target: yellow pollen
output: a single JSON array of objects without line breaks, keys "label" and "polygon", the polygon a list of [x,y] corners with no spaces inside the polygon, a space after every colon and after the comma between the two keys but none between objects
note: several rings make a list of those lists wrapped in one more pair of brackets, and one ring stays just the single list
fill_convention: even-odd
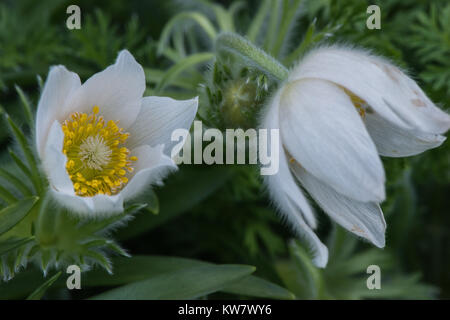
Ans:
[{"label": "yellow pollen", "polygon": [[367,102],[356,95],[352,92],[343,87],[341,87],[350,98],[353,104],[357,110],[362,119],[365,119],[366,113],[368,106]]},{"label": "yellow pollen", "polygon": [[123,145],[129,137],[129,133],[124,133],[122,128],[119,128],[116,122],[112,120],[106,121],[101,117],[97,116],[100,111],[99,106],[94,106],[91,114],[79,113],[78,112],[71,114],[68,120],[64,121],[62,128],[64,135],[64,139],[63,152],[67,157],[66,169],[73,184],[75,193],[80,196],[94,196],[98,194],[103,194],[112,195],[116,194],[128,183],[127,172],[133,172],[132,164],[139,159],[135,156],[130,156],[130,151]]}]

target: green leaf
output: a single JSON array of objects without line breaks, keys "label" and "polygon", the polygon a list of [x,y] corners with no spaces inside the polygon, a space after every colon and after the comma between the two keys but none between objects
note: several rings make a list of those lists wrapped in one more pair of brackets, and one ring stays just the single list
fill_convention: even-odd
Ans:
[{"label": "green leaf", "polygon": [[292,28],[296,21],[295,20],[298,10],[302,0],[294,0],[293,3],[289,3],[286,1],[283,2],[283,11],[280,28],[277,34],[273,50],[271,52],[273,56],[277,57],[279,54],[285,43],[289,41],[289,37],[288,36],[289,32]]},{"label": "green leaf", "polygon": [[[110,275],[99,269],[92,270],[82,277],[84,286],[115,286],[143,280],[153,277],[161,275],[167,272],[174,272],[195,267],[215,265],[207,262],[191,259],[175,257],[159,256],[134,256],[130,258],[123,258],[119,257],[112,260],[114,267],[114,274]],[[291,299],[295,296],[291,292],[277,285],[263,279],[253,276],[248,276],[240,280],[223,288],[224,289],[220,291],[252,297],[280,299]]]},{"label": "green leaf", "polygon": [[34,236],[33,236],[25,238],[17,239],[2,241],[0,244],[0,256],[1,256],[15,249],[19,248],[28,243],[34,240]]},{"label": "green leaf", "polygon": [[21,88],[17,85],[15,85],[15,88],[19,96],[21,101],[24,108],[26,118],[29,126],[32,127],[34,123],[33,116],[30,105],[30,102],[28,98]]},{"label": "green leaf", "polygon": [[0,177],[4,178],[6,180],[25,196],[31,196],[32,194],[31,190],[18,178],[9,172],[2,168],[0,168]]},{"label": "green leaf", "polygon": [[303,39],[295,50],[291,50],[293,51],[285,58],[284,63],[286,65],[290,65],[295,62],[294,61],[300,57],[305,53],[307,48],[314,42],[313,37],[315,33],[316,27],[316,20],[314,19],[308,27],[308,28],[304,34],[305,34]]},{"label": "green leaf", "polygon": [[253,19],[251,24],[247,32],[247,37],[251,42],[255,43],[257,42],[257,38],[262,29],[262,27],[264,23],[270,8],[271,0],[264,0],[262,4],[260,5],[257,13]]},{"label": "green leaf", "polygon": [[[188,76],[179,76],[172,80],[172,85],[183,89],[192,91],[196,91],[197,87],[197,83],[203,81],[203,77],[195,78],[193,80],[192,76],[186,77]],[[150,84],[155,84],[159,83],[164,76],[166,72],[165,70],[161,70],[153,68],[146,68],[144,69],[146,76],[146,81]]]},{"label": "green leaf", "polygon": [[19,169],[32,181],[34,188],[35,186],[36,191],[39,191],[39,185],[35,180],[31,171],[15,153],[11,150],[9,150],[9,153],[11,157],[14,161]]},{"label": "green leaf", "polygon": [[279,27],[278,29],[279,24],[279,20],[281,19],[280,13],[281,11],[282,1],[278,0],[272,0],[271,2],[271,6],[269,18],[269,24],[265,38],[264,48],[267,52],[271,52],[273,48],[275,40],[278,35]]},{"label": "green leaf", "polygon": [[157,51],[159,55],[163,53],[168,44],[170,36],[174,28],[179,25],[183,23],[184,24],[188,21],[193,21],[199,25],[206,33],[210,38],[213,41],[216,36],[216,31],[214,27],[207,17],[200,13],[196,12],[182,12],[171,19],[165,26],[161,34]]},{"label": "green leaf", "polygon": [[149,190],[151,191],[146,194],[147,195],[146,200],[147,205],[146,210],[153,214],[159,214],[160,207],[159,204],[159,200],[156,194],[153,190]]},{"label": "green leaf", "polygon": [[4,234],[18,224],[21,220],[25,218],[39,199],[39,197],[30,197],[19,201],[5,208],[0,211],[0,235]]},{"label": "green leaf", "polygon": [[112,274],[112,265],[110,260],[102,253],[95,251],[91,250],[87,250],[89,251],[84,252],[84,256],[89,257],[104,268],[109,274]]},{"label": "green leaf", "polygon": [[295,262],[299,272],[302,276],[303,280],[304,288],[308,294],[308,297],[312,297],[314,299],[320,297],[323,289],[323,278],[321,273],[319,269],[314,266],[311,259],[303,248],[294,241],[290,242],[290,252]]},{"label": "green leaf", "polygon": [[80,225],[80,232],[87,235],[95,234],[103,232],[114,227],[123,223],[128,220],[130,216],[146,207],[146,204],[137,203],[127,206],[124,211],[124,212],[104,219],[88,220],[83,221]]},{"label": "green leaf", "polygon": [[108,248],[118,254],[125,257],[131,257],[130,254],[127,253],[125,249],[124,249],[119,245],[113,241],[112,240],[108,240],[106,245],[107,247]]},{"label": "green leaf", "polygon": [[31,294],[27,297],[27,300],[40,300],[45,293],[53,284],[60,276],[62,273],[62,271],[59,271],[58,273],[53,276],[45,282],[39,287]]},{"label": "green leaf", "polygon": [[222,290],[223,292],[252,297],[274,299],[291,300],[295,298],[295,295],[288,290],[278,285],[258,277],[252,276],[248,276],[234,283],[227,286]]},{"label": "green leaf", "polygon": [[15,203],[18,199],[10,192],[5,188],[2,186],[0,186],[0,199],[1,199],[8,204],[10,204]]},{"label": "green leaf", "polygon": [[160,211],[158,215],[146,214],[137,215],[129,224],[126,228],[119,230],[117,234],[117,239],[124,240],[134,237],[161,225],[187,211],[195,205],[209,196],[227,181],[231,174],[229,169],[224,166],[192,167],[182,167],[177,174],[168,179],[165,186],[157,193],[160,205]]},{"label": "green leaf", "polygon": [[360,281],[358,286],[354,289],[353,294],[361,299],[399,299],[428,300],[437,294],[438,292],[437,288],[420,282],[421,275],[416,273],[415,274],[405,275],[396,275],[387,281],[382,281],[381,286],[381,290],[369,290],[367,287],[366,281]]},{"label": "green leaf", "polygon": [[14,135],[20,146],[23,153],[24,154],[29,166],[32,180],[38,192],[40,190],[41,182],[39,175],[39,171],[37,167],[36,161],[34,156],[23,133],[11,118],[6,114],[7,121]]},{"label": "green leaf", "polygon": [[47,273],[50,263],[52,256],[52,251],[43,249],[44,250],[41,250],[40,266],[43,271],[45,277],[47,274]]},{"label": "green leaf", "polygon": [[341,26],[339,25],[332,26],[328,26],[323,30],[316,32],[316,20],[314,19],[309,26],[305,33],[304,37],[298,46],[293,50],[290,53],[283,61],[284,65],[290,66],[303,56],[307,51],[309,49],[319,42],[324,39],[332,36]]},{"label": "green leaf", "polygon": [[176,79],[179,74],[186,70],[199,64],[207,62],[215,57],[213,53],[199,53],[197,54],[193,54],[187,57],[182,59],[166,71],[165,75],[161,79],[161,80],[158,84],[155,89],[156,94],[161,92],[165,87],[169,85]]},{"label": "green leaf", "polygon": [[134,256],[130,258],[117,257],[112,260],[112,264],[114,265],[114,275],[111,276],[100,269],[95,269],[87,273],[83,277],[83,284],[86,286],[114,286],[126,284],[132,282],[141,281],[151,277],[158,276],[167,272],[172,272],[195,267],[208,265],[207,263],[200,261],[189,259],[175,257],[157,256]]},{"label": "green leaf", "polygon": [[219,291],[225,286],[239,279],[249,275],[255,271],[255,267],[242,265],[215,265],[213,266],[201,266],[167,273],[142,281],[133,283],[114,289],[93,297],[93,299],[100,300],[112,300],[119,299],[123,300],[136,299],[194,299]]},{"label": "green leaf", "polygon": [[216,16],[217,22],[221,31],[230,32],[234,32],[233,18],[232,17],[231,13],[224,9],[222,6],[218,5],[213,5],[212,8]]}]

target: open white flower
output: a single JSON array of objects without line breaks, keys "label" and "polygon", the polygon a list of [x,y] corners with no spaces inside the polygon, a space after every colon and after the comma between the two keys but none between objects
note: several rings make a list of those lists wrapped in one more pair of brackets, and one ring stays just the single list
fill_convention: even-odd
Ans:
[{"label": "open white flower", "polygon": [[280,168],[278,174],[265,177],[271,197],[301,236],[307,239],[314,253],[314,264],[324,268],[328,259],[328,251],[315,234],[316,222],[314,214],[298,184],[302,186],[326,213],[340,225],[359,236],[367,239],[378,247],[384,247],[386,223],[379,205],[385,198],[385,174],[379,155],[394,157],[414,155],[441,145],[445,138],[442,134],[450,128],[450,116],[434,105],[417,84],[398,68],[385,60],[364,51],[334,46],[316,49],[307,55],[292,71],[286,82],[281,86],[269,105],[263,119],[262,128],[280,128]]},{"label": "open white flower", "polygon": [[129,52],[125,50],[120,52],[115,64],[94,75],[82,84],[77,74],[69,71],[63,66],[55,66],[51,68],[38,105],[36,121],[36,140],[38,153],[49,180],[51,194],[62,205],[80,214],[91,216],[96,215],[120,213],[123,209],[123,202],[137,195],[151,184],[158,183],[169,171],[178,168],[168,155],[173,145],[170,138],[173,130],[180,128],[189,129],[197,111],[198,99],[178,101],[165,97],[143,97],[145,86],[145,77],[143,69]]}]

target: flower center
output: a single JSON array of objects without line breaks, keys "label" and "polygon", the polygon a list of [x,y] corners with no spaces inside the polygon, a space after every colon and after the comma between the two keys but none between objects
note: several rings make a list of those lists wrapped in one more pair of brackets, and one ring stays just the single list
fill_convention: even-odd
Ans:
[{"label": "flower center", "polygon": [[80,150],[79,154],[80,158],[84,161],[89,168],[97,170],[101,170],[110,162],[112,150],[106,145],[104,139],[98,135],[94,136],[89,136],[84,140],[80,146]]},{"label": "flower center", "polygon": [[64,134],[64,139],[63,152],[67,157],[66,169],[73,183],[76,194],[80,196],[93,196],[99,194],[103,194],[112,195],[117,193],[127,184],[128,180],[126,174],[133,171],[132,163],[137,161],[137,157],[130,156],[130,151],[123,145],[130,135],[117,126],[117,122],[110,120],[107,122],[100,116],[96,116],[99,112],[99,107],[95,105],[91,114],[81,113],[76,112],[71,115],[69,119],[65,121],[62,127]]}]

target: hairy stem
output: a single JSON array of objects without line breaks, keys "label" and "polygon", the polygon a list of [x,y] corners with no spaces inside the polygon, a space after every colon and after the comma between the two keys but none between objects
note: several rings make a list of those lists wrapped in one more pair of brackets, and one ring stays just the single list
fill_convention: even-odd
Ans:
[{"label": "hairy stem", "polygon": [[288,75],[288,70],[279,62],[264,51],[257,47],[245,38],[233,33],[222,33],[216,39],[215,45],[217,53],[227,52],[235,55],[242,59],[244,62],[249,64],[263,72],[270,77],[280,80],[285,80]]}]

